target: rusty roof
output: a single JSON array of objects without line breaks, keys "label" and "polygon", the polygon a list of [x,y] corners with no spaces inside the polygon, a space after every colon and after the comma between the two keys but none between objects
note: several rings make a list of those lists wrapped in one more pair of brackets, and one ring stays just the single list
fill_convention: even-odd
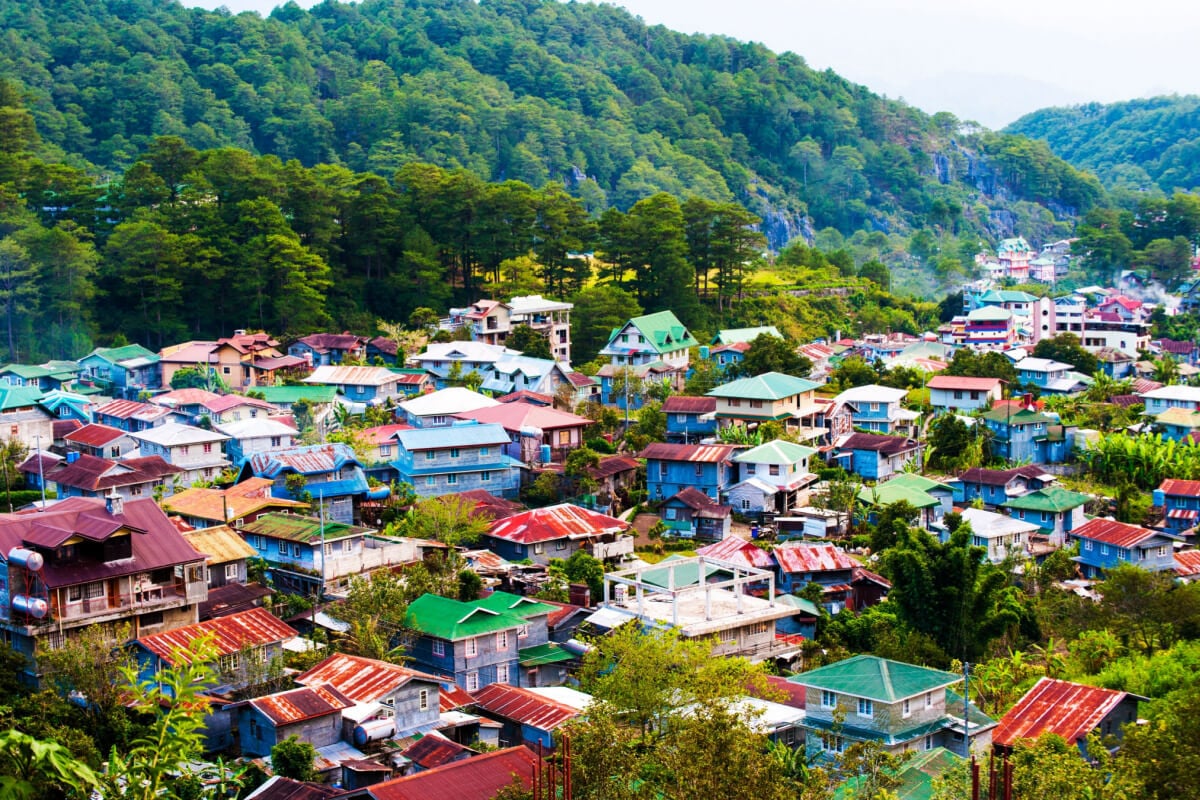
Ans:
[{"label": "rusty roof", "polygon": [[1167,479],[1162,482],[1158,489],[1169,495],[1176,495],[1192,497],[1196,497],[1200,496],[1200,480]]},{"label": "rusty roof", "polygon": [[421,680],[440,685],[440,680],[435,676],[383,661],[339,653],[331,656],[295,678],[296,683],[308,686],[329,685],[357,703],[373,702],[412,680]]},{"label": "rusty roof", "polygon": [[197,552],[204,554],[208,565],[218,565],[242,559],[256,557],[257,551],[244,541],[239,534],[225,524],[184,532],[184,536]]},{"label": "rusty roof", "polygon": [[895,455],[906,452],[919,449],[920,445],[916,440],[903,437],[883,434],[853,433],[837,446],[842,450],[854,450],[871,451],[886,455]]},{"label": "rusty roof", "polygon": [[760,569],[771,569],[775,563],[769,554],[751,542],[735,536],[731,536],[727,538],[696,550],[697,555],[715,558],[733,563]]},{"label": "rusty roof", "polygon": [[1124,692],[1043,677],[1026,693],[1000,721],[992,736],[993,744],[1010,747],[1020,740],[1035,739],[1046,733],[1054,733],[1072,744],[1084,737],[1129,695]]},{"label": "rusty roof", "polygon": [[53,433],[54,439],[62,439],[71,432],[83,427],[83,423],[75,419],[56,419],[53,423]]},{"label": "rusty roof", "polygon": [[212,413],[219,413],[240,407],[248,406],[266,411],[273,411],[275,407],[260,399],[233,394],[229,395],[216,396],[202,403],[205,409]]},{"label": "rusty roof", "polygon": [[434,733],[423,736],[401,752],[402,755],[426,770],[443,765],[474,754],[474,751],[439,734]]},{"label": "rusty roof", "polygon": [[174,408],[182,406],[201,405],[220,397],[217,393],[198,388],[185,388],[175,390],[156,396],[150,401],[154,404]]},{"label": "rusty roof", "polygon": [[340,333],[316,333],[298,339],[296,343],[303,343],[317,352],[327,352],[334,349],[341,350],[351,350],[356,349],[364,345],[367,339],[348,332]]},{"label": "rusty roof", "polygon": [[693,510],[693,516],[708,518],[722,519],[732,513],[732,506],[720,504],[710,498],[705,493],[694,487],[689,486],[684,488],[668,499],[666,502],[678,501]]},{"label": "rusty roof", "polygon": [[673,395],[663,401],[661,409],[664,413],[704,414],[715,412],[717,399],[713,397],[696,397],[681,395]]},{"label": "rusty roof", "polygon": [[169,664],[175,663],[176,653],[181,653],[185,662],[190,660],[186,653],[190,643],[203,636],[209,635],[217,656],[228,655],[239,651],[244,647],[255,647],[278,643],[298,635],[296,631],[263,608],[255,608],[243,612],[141,637],[136,642]]},{"label": "rusty roof", "polygon": [[307,509],[307,504],[285,498],[272,497],[270,493],[273,482],[265,478],[251,477],[224,490],[209,488],[190,488],[163,499],[163,507],[171,513],[201,519],[219,522],[236,520],[267,508],[278,509]]},{"label": "rusty roof", "polygon": [[1183,576],[1194,576],[1200,574],[1200,550],[1186,550],[1174,552],[1174,557],[1176,564],[1175,570],[1178,575]]},{"label": "rusty roof", "polygon": [[811,573],[847,570],[852,570],[860,565],[839,547],[829,544],[790,544],[776,547],[772,552],[782,571],[789,573]]},{"label": "rusty roof", "polygon": [[304,800],[328,800],[334,796],[342,793],[342,790],[321,784],[308,782],[302,782],[280,776],[272,776],[263,785],[246,796],[246,800]]},{"label": "rusty roof", "polygon": [[531,790],[533,773],[540,759],[524,745],[479,755],[404,777],[370,786],[367,791],[374,800],[429,800],[433,798],[453,798],[457,800],[492,800],[516,778],[526,792]]},{"label": "rusty roof", "polygon": [[445,497],[457,497],[475,504],[472,515],[485,515],[494,520],[502,519],[522,511],[526,508],[517,502],[498,497],[482,489],[475,489],[444,496]]},{"label": "rusty roof", "polygon": [[439,694],[439,710],[443,713],[459,709],[474,704],[474,697],[464,689],[460,687],[448,677],[441,682]]},{"label": "rusty roof", "polygon": [[[53,469],[45,472],[45,479],[60,485],[88,491],[97,491],[152,482],[186,472],[182,468],[172,465],[159,455],[119,460],[113,460],[82,453],[74,462],[62,461],[57,463]],[[35,463],[32,471],[37,471]],[[21,465],[24,472],[25,464]]]},{"label": "rusty roof", "polygon": [[530,544],[567,538],[571,539],[584,538],[625,531],[630,528],[630,523],[571,504],[561,504],[527,511],[496,521],[489,529],[486,536],[522,544]]},{"label": "rusty roof", "polygon": [[551,731],[578,716],[579,711],[566,705],[542,696],[528,689],[499,683],[494,683],[484,687],[475,693],[475,705],[485,712],[544,731]]},{"label": "rusty roof", "polygon": [[598,466],[588,468],[588,472],[591,477],[599,480],[622,473],[638,469],[642,464],[632,457],[618,455],[601,456]]},{"label": "rusty roof", "polygon": [[1084,538],[1120,548],[1127,548],[1132,547],[1150,538],[1161,535],[1159,532],[1109,519],[1093,518],[1070,532],[1071,536]]},{"label": "rusty roof", "polygon": [[171,409],[137,401],[118,399],[96,408],[94,414],[115,417],[119,419],[136,419],[142,421],[153,421],[164,417],[171,413]]},{"label": "rusty roof", "polygon": [[97,423],[92,423],[79,428],[63,436],[64,440],[73,443],[81,444],[92,447],[101,447],[127,434],[125,431],[109,426]]},{"label": "rusty roof", "polygon": [[702,463],[719,463],[729,460],[738,448],[731,445],[693,445],[658,443],[650,443],[638,456],[640,458],[671,461],[680,461]]},{"label": "rusty roof", "polygon": [[457,418],[474,420],[482,424],[493,423],[498,424],[511,433],[521,433],[530,429],[547,430],[555,430],[563,428],[584,427],[593,424],[591,420],[581,416],[549,407],[523,402],[513,402],[453,414]]},{"label": "rusty roof", "polygon": [[312,687],[302,687],[257,698],[250,701],[250,705],[262,713],[277,726],[284,726],[340,712],[344,709],[353,706],[354,702],[331,686],[321,685]]}]

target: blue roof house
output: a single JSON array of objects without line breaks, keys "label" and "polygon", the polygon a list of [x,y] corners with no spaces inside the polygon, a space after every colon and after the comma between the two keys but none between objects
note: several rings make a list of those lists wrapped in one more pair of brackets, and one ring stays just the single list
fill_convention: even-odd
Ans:
[{"label": "blue roof house", "polygon": [[734,482],[732,459],[738,448],[731,445],[693,445],[652,443],[638,455],[647,462],[647,487],[648,497],[651,502],[661,502],[690,487],[703,493],[718,503]]},{"label": "blue roof house", "polygon": [[401,480],[410,484],[418,496],[431,497],[477,489],[482,489],[496,496],[514,498],[519,492],[521,463],[504,453],[511,438],[502,425],[494,423],[484,424],[464,421],[447,427],[413,429],[398,431],[395,435],[397,443],[397,457],[392,463]]},{"label": "blue roof house", "polygon": [[1037,463],[1063,463],[1070,453],[1073,436],[1069,435],[1071,429],[1062,425],[1055,419],[1034,410],[1022,408],[1015,410],[1010,406],[992,409],[981,416],[984,422],[993,433],[993,452],[1011,461]]},{"label": "blue roof house", "polygon": [[[327,519],[353,525],[360,517],[359,509],[364,499],[383,499],[388,493],[387,486],[370,489],[363,467],[350,446],[342,443],[327,443],[318,445],[296,447],[270,452],[254,454],[242,467],[240,481],[250,476],[267,478],[273,481],[272,496],[300,500],[304,491],[325,506]],[[303,488],[294,491],[288,484],[288,477],[299,474],[304,480]]]},{"label": "blue roof house", "polygon": [[911,428],[913,421],[919,417],[919,413],[902,408],[901,403],[907,395],[907,390],[875,385],[864,385],[845,390],[835,398],[835,403],[846,404],[855,409],[852,417],[854,426],[871,432],[886,433],[895,433],[904,432]]},{"label": "blue roof house", "polygon": [[916,440],[903,437],[881,434],[853,433],[836,445],[835,456],[839,461],[849,460],[849,470],[865,479],[879,481],[886,480],[903,472],[906,465],[913,461],[920,463],[922,445]]}]

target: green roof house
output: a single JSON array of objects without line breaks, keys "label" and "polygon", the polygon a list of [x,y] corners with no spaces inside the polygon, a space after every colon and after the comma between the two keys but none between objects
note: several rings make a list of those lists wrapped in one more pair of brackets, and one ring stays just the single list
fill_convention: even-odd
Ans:
[{"label": "green roof house", "polygon": [[806,692],[804,725],[808,750],[834,757],[855,741],[878,741],[889,752],[895,754],[908,750],[929,751],[941,746],[961,753],[964,733],[969,734],[972,750],[990,747],[991,732],[996,723],[973,707],[968,714],[969,724],[964,732],[962,704],[954,707],[952,689],[962,678],[952,673],[868,655],[860,655],[791,677],[790,681],[803,686]]},{"label": "green roof house", "polygon": [[784,338],[776,326],[759,326],[749,328],[725,329],[718,331],[710,342],[711,345],[724,345],[740,343],[749,343],[761,335],[770,335],[779,338]]},{"label": "green roof house", "polygon": [[1051,543],[1057,546],[1064,546],[1068,534],[1086,522],[1084,508],[1089,496],[1056,486],[1048,486],[1025,495],[1011,499],[1001,505],[1002,509],[1013,518],[1038,524],[1042,532],[1048,536]]},{"label": "green roof house", "polygon": [[858,499],[871,510],[868,517],[873,516],[877,510],[899,502],[906,502],[920,510],[920,523],[927,530],[941,521],[942,517],[953,508],[953,487],[916,474],[902,473],[887,481],[874,486],[864,486],[859,490]]},{"label": "green roof house", "polygon": [[815,449],[783,440],[774,440],[742,452],[732,459],[738,465],[740,481],[729,489],[728,502],[743,514],[763,511],[785,513],[797,505],[797,493],[817,481],[817,476],[809,471],[810,458],[817,453]]},{"label": "green roof house", "polygon": [[[597,375],[601,382],[601,402],[623,408],[626,401],[624,393],[613,395],[614,379],[620,370],[628,368],[644,379],[648,372],[653,372],[652,380],[662,380],[671,384],[676,391],[682,390],[689,364],[689,348],[700,345],[691,333],[670,310],[632,318],[619,328],[613,330],[608,343],[600,352],[601,356],[607,357],[611,360]],[[629,409],[640,408],[644,398],[639,394],[629,398]]]},{"label": "green roof house", "polygon": [[816,404],[815,391],[823,384],[777,372],[770,372],[755,377],[739,379],[712,389],[706,396],[717,398],[716,415],[719,426],[739,424],[751,427],[768,420],[781,422],[788,430],[798,432],[804,440],[816,439],[824,434],[823,426],[818,425],[817,417],[824,412],[824,407]]},{"label": "green roof house", "polygon": [[161,388],[160,356],[137,343],[114,348],[97,348],[79,361],[80,379],[106,389],[114,396],[135,400],[141,392]]}]

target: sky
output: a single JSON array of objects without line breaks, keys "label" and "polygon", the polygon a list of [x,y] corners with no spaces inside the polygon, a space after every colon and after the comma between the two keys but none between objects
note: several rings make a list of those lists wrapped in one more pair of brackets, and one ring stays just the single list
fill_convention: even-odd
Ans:
[{"label": "sky", "polygon": [[[1195,0],[1038,0],[819,0],[620,0],[618,4],[647,21],[687,33],[721,34],[765,44],[773,50],[797,52],[814,68],[828,68],[879,93],[904,100],[931,113],[944,110],[998,129],[1022,115],[1049,105],[1115,101],[1158,94],[1200,94],[1196,41],[1200,41],[1200,3]],[[183,0],[189,5],[269,12],[277,0]],[[311,6],[314,0],[298,0],[302,6]]]}]

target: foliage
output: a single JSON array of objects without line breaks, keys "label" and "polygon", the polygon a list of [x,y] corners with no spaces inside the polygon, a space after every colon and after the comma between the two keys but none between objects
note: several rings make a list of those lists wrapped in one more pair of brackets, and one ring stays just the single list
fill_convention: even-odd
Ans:
[{"label": "foliage", "polygon": [[987,460],[989,453],[987,430],[983,425],[978,423],[970,427],[954,414],[944,414],[935,419],[930,426],[927,442],[926,458],[929,468],[957,473],[973,467],[979,466]]},{"label": "foliage", "polygon": [[944,373],[953,376],[976,377],[991,377],[1000,378],[1009,387],[1015,386],[1017,381],[1017,372],[1011,360],[1001,353],[993,351],[985,353],[979,353],[969,348],[959,348]]},{"label": "foliage", "polygon": [[1079,337],[1071,333],[1061,333],[1053,337],[1042,339],[1035,345],[1032,355],[1036,357],[1048,359],[1072,365],[1078,371],[1089,376],[1098,370],[1098,362],[1095,355],[1083,348]]},{"label": "foliage", "polygon": [[122,645],[131,639],[131,626],[127,623],[108,629],[100,625],[87,626],[65,640],[59,648],[39,650],[37,657],[38,667],[48,684],[65,697],[75,691],[87,699],[86,712],[97,719],[95,724],[107,724],[104,720],[116,713],[123,712],[125,699],[124,672],[134,667],[136,661],[131,651]]},{"label": "foliage", "polygon": [[446,545],[452,550],[461,545],[472,545],[488,528],[488,520],[475,513],[475,502],[456,496],[448,495],[441,497],[420,499],[414,504],[397,528],[399,535],[438,541]]},{"label": "foliage", "polygon": [[877,370],[862,358],[858,356],[852,356],[843,360],[831,373],[828,382],[840,391],[859,386],[868,385],[878,382],[879,376]]},{"label": "foliage", "polygon": [[293,734],[271,748],[271,763],[273,770],[277,775],[299,781],[311,781],[316,780],[317,775],[314,764],[317,753],[315,747],[307,741],[301,741]]},{"label": "foliage", "polygon": [[171,389],[197,388],[226,393],[231,390],[214,368],[198,364],[193,367],[183,367],[178,369],[173,373],[170,383]]},{"label": "foliage", "polygon": [[738,374],[749,376],[757,376],[769,372],[777,372],[807,379],[813,365],[809,359],[798,353],[794,343],[768,333],[761,333],[754,339],[742,362],[738,367]]},{"label": "foliage", "polygon": [[525,356],[533,358],[552,359],[553,356],[548,338],[525,323],[513,327],[505,343],[506,347],[519,351]]},{"label": "foliage", "polygon": [[355,655],[400,663],[403,658],[405,627],[408,604],[419,594],[413,583],[388,570],[377,570],[366,577],[354,576],[351,580],[346,599],[332,614],[350,626],[346,636],[338,642],[338,650]]},{"label": "foliage", "polygon": [[1090,475],[1102,482],[1117,484],[1124,480],[1131,480],[1135,486],[1144,490],[1151,490],[1158,487],[1164,479],[1170,478],[1194,480],[1200,478],[1200,445],[1190,441],[1176,441],[1157,434],[1132,435],[1124,432],[1114,432],[1100,438],[1077,455],[1086,466]]},{"label": "foliage", "polygon": [[6,800],[33,800],[55,794],[68,797],[85,798],[100,782],[99,776],[85,764],[75,759],[67,748],[57,742],[40,740],[14,729],[0,732],[0,796]]}]

